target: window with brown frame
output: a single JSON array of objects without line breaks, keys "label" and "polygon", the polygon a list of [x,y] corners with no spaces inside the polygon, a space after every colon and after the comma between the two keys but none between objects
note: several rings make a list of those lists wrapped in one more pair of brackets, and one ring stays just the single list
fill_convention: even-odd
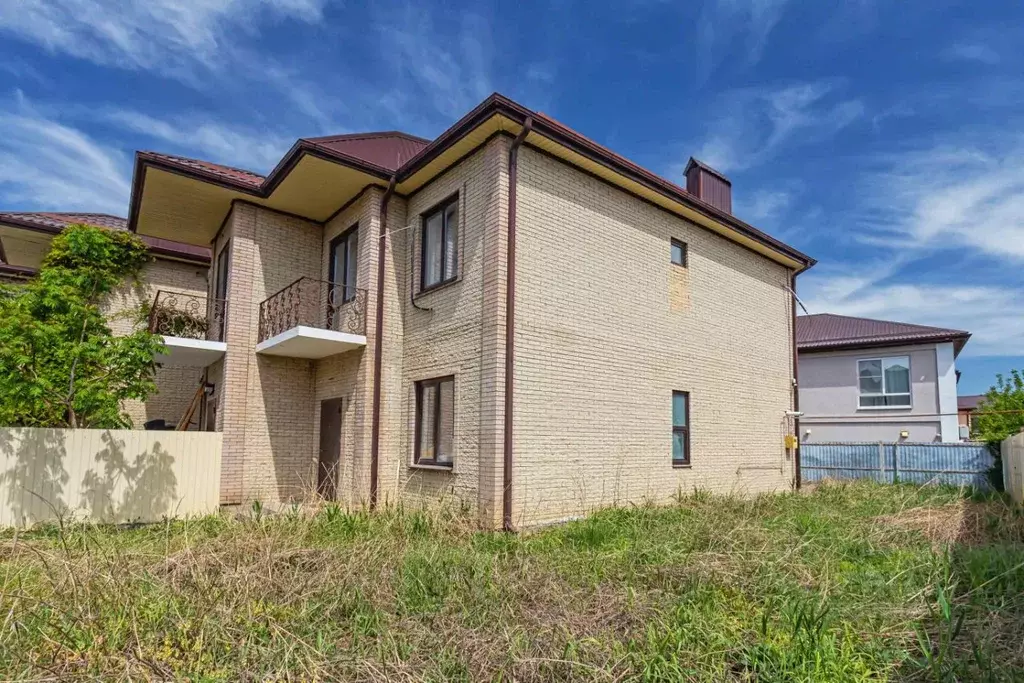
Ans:
[{"label": "window with brown frame", "polygon": [[671,239],[671,262],[676,265],[686,267],[687,265],[687,243],[675,239]]},{"label": "window with brown frame", "polygon": [[675,391],[672,394],[672,466],[685,466],[690,464],[689,400],[689,392]]},{"label": "window with brown frame", "polygon": [[423,216],[421,237],[420,282],[420,290],[425,291],[455,280],[457,276],[459,215],[459,196],[455,195]]},{"label": "window with brown frame", "polygon": [[415,448],[414,460],[416,464],[451,467],[453,462],[454,436],[454,376],[418,381],[415,386],[416,399]]}]

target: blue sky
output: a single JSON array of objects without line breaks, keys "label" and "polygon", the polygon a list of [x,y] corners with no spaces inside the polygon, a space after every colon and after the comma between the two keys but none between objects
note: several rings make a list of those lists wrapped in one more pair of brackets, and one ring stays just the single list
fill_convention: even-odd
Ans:
[{"label": "blue sky", "polygon": [[800,295],[811,312],[833,312],[963,328],[975,333],[960,359],[961,393],[982,392],[997,373],[1024,366],[1024,53],[1024,6],[1019,1],[857,0],[841,3],[792,0],[707,0],[703,3],[652,0],[437,3],[400,0],[362,4],[322,0],[0,0],[0,206],[8,210],[91,210],[126,215],[133,150],[156,149],[267,172],[298,136],[396,128],[432,138],[495,89],[541,111],[677,182],[691,153],[722,170],[733,180],[736,214],[818,258],[820,264],[800,279]]}]

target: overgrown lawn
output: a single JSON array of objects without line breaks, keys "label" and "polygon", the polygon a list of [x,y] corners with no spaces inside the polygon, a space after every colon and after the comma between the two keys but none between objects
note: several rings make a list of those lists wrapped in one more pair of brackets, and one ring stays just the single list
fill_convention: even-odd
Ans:
[{"label": "overgrown lawn", "polygon": [[866,484],[825,485],[812,493],[763,496],[750,500],[693,492],[671,506],[605,510],[579,522],[518,535],[480,532],[455,513],[391,510],[372,515],[327,506],[314,514],[220,516],[127,529],[79,525],[0,533],[0,679],[385,680],[470,681],[499,680],[689,681],[1024,680],[1024,514],[997,497],[972,499],[953,489]]}]

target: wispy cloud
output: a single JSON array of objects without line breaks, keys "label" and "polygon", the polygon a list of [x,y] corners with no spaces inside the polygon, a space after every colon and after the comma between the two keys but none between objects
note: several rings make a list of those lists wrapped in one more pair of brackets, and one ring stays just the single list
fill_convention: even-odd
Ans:
[{"label": "wispy cloud", "polygon": [[1001,60],[999,53],[991,47],[982,43],[956,43],[948,48],[943,52],[943,56],[947,59],[952,60],[960,60],[973,62],[977,62],[990,65],[998,64]]},{"label": "wispy cloud", "polygon": [[491,47],[493,43],[490,23],[482,16],[472,13],[459,13],[450,20],[441,21],[420,4],[408,3],[379,14],[376,25],[382,44],[382,50],[394,72],[393,90],[403,93],[403,99],[428,106],[451,121],[463,114],[493,91],[491,69],[493,58]]},{"label": "wispy cloud", "polygon": [[865,240],[906,250],[973,250],[998,258],[1024,262],[1024,159],[1024,136],[994,131],[983,140],[952,142],[881,158],[883,167],[863,180],[864,206],[860,221],[867,230]]},{"label": "wispy cloud", "polygon": [[786,190],[756,190],[746,199],[737,198],[735,213],[747,221],[759,225],[773,223],[780,218],[791,205],[793,200],[793,194]]},{"label": "wispy cloud", "polygon": [[167,119],[161,119],[135,111],[123,110],[110,110],[102,114],[103,120],[122,129],[136,133],[151,141],[162,143],[161,148],[172,147],[166,151],[197,155],[204,159],[264,173],[268,172],[280,159],[295,140],[284,134],[277,134],[264,130],[254,130],[247,127],[209,119],[198,115],[182,115]]},{"label": "wispy cloud", "polygon": [[726,57],[728,53],[738,45],[747,64],[752,65],[759,61],[764,50],[770,34],[782,17],[789,0],[706,0],[698,21],[697,62],[701,77],[706,78]]},{"label": "wispy cloud", "polygon": [[79,129],[65,125],[34,110],[24,101],[0,110],[0,128],[5,132],[0,138],[0,192],[6,208],[98,211],[121,215],[126,214],[129,191],[128,173],[129,161],[121,152],[96,140]]},{"label": "wispy cloud", "polygon": [[711,122],[697,153],[697,157],[726,172],[747,169],[766,162],[785,147],[821,141],[853,123],[865,112],[861,100],[838,97],[839,88],[832,82],[819,81],[772,88],[746,88],[725,93],[708,118]]},{"label": "wispy cloud", "polygon": [[234,41],[230,39],[233,33],[253,34],[257,29],[257,20],[262,16],[291,18],[308,22],[319,21],[325,0],[130,0],[114,3],[97,0],[18,0],[17,5],[0,14],[0,29],[41,46],[54,53],[63,53],[104,65],[155,71],[178,78],[190,78],[200,68],[213,71],[223,67],[225,53],[231,50]]}]

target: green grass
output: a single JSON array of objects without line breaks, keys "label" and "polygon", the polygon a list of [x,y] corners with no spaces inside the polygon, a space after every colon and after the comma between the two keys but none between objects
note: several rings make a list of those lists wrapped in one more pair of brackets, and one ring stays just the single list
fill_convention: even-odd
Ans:
[{"label": "green grass", "polygon": [[694,492],[670,506],[604,510],[578,522],[518,535],[479,532],[456,512],[388,510],[372,515],[327,506],[316,514],[220,516],[127,529],[79,525],[0,533],[0,679],[385,680],[464,681],[495,680],[698,681],[1024,680],[1024,514],[998,498],[966,498],[953,489],[865,484],[823,486],[812,494],[763,496],[750,500]]}]

